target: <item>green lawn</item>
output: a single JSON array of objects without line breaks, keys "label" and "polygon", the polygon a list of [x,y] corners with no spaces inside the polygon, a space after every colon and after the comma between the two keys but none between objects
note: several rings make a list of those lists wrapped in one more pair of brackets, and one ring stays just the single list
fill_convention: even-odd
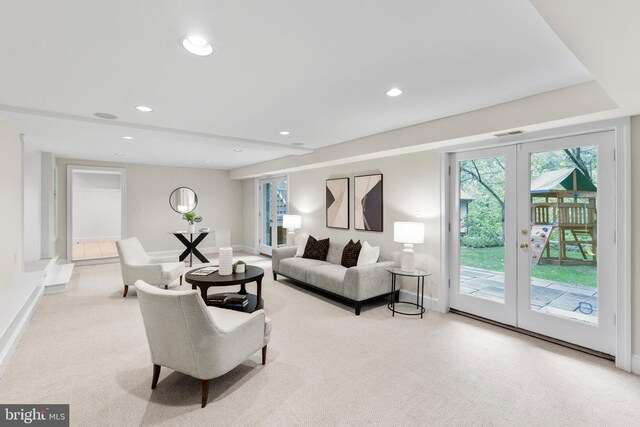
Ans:
[{"label": "green lawn", "polygon": [[[564,282],[597,288],[597,267],[584,265],[576,266],[539,265],[532,268],[532,276],[536,278]],[[466,248],[462,247],[460,253],[462,266],[471,267],[495,271],[504,271],[504,251],[502,247],[484,248]],[[568,256],[579,258],[581,257],[579,253],[573,253],[569,252]],[[552,250],[550,255],[554,256],[554,250]]]}]

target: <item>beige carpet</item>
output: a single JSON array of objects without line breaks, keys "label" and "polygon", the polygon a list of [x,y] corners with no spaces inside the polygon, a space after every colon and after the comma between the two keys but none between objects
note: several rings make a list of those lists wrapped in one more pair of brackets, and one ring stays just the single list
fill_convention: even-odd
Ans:
[{"label": "beige carpet", "polygon": [[611,362],[452,314],[428,313],[425,319],[391,316],[382,302],[364,307],[361,317],[355,317],[352,309],[284,283],[272,282],[269,259],[247,256],[246,261],[266,268],[264,288],[266,310],[274,324],[266,367],[259,365],[259,353],[223,377],[211,382],[208,407],[200,409],[200,382],[163,368],[157,390],[150,391],[152,369],[135,291],[123,300],[118,264],[76,267],[68,293],[45,296],[0,383],[0,403],[70,403],[73,426],[200,425],[233,426],[297,426],[548,425],[638,425],[640,421],[640,378],[615,369]]}]

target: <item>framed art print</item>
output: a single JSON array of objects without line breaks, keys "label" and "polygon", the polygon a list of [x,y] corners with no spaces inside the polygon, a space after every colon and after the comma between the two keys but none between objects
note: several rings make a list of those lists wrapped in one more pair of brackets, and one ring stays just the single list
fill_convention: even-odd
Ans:
[{"label": "framed art print", "polygon": [[326,226],[332,228],[349,229],[349,178],[338,178],[334,179],[326,179]]},{"label": "framed art print", "polygon": [[356,176],[354,179],[354,217],[355,223],[354,228],[358,230],[383,232],[383,185],[382,174],[372,174],[374,175]]}]

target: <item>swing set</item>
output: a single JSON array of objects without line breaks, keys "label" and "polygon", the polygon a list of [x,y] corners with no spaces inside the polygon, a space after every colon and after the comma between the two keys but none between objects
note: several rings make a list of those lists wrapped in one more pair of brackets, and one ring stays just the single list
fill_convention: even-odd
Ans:
[{"label": "swing set", "polygon": [[[545,172],[531,183],[531,240],[543,238],[538,245],[538,250],[534,249],[535,263],[562,265],[597,265],[597,229],[596,208],[597,188],[581,171],[575,168],[569,168]],[[551,256],[550,237],[554,231],[557,232],[557,256]],[[567,251],[576,247],[580,253],[581,257],[569,257]],[[542,228],[547,233],[541,233]]]}]

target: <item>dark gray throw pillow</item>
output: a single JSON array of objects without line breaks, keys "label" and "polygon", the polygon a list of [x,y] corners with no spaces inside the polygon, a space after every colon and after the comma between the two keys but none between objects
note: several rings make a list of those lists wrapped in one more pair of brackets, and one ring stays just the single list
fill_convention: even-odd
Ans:
[{"label": "dark gray throw pillow", "polygon": [[306,258],[320,260],[325,261],[328,253],[329,247],[329,238],[321,240],[316,240],[313,236],[309,236],[302,258]]},{"label": "dark gray throw pillow", "polygon": [[357,265],[359,254],[361,250],[362,246],[360,242],[354,243],[352,239],[345,245],[342,256],[341,262],[342,266],[349,268]]}]

